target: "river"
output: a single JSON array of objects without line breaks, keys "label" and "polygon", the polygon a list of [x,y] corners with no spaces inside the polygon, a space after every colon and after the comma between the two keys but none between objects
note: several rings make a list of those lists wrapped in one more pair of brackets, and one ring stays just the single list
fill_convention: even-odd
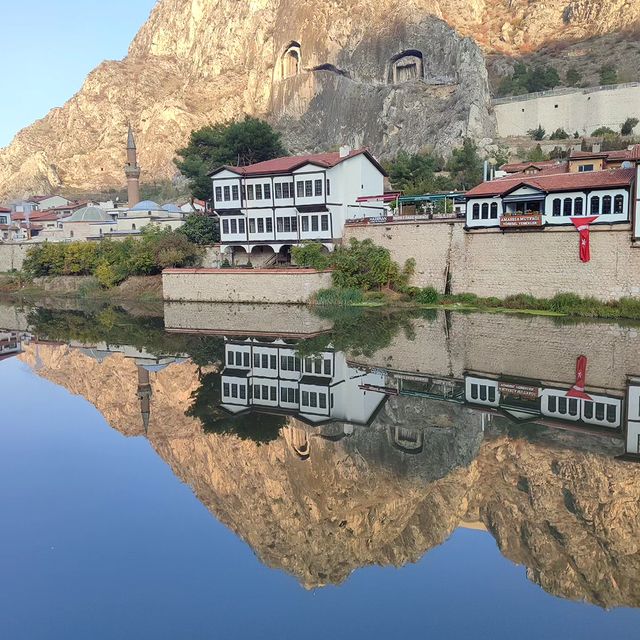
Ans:
[{"label": "river", "polygon": [[0,384],[3,406],[0,423],[0,585],[0,637],[15,640],[63,639],[338,638],[638,638],[640,615],[640,326],[520,315],[364,310],[319,310],[283,306],[181,304],[112,306],[57,300],[43,304],[0,302]]}]

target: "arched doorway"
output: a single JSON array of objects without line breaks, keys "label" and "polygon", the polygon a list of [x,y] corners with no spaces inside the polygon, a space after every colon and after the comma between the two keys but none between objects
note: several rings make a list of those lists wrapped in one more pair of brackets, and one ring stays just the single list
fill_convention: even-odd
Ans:
[{"label": "arched doorway", "polygon": [[231,254],[232,258],[231,262],[233,266],[244,266],[248,265],[249,261],[249,255],[244,247],[240,246],[232,247],[232,252]]},{"label": "arched doorway", "polygon": [[273,248],[269,245],[259,245],[252,248],[250,256],[252,265],[255,267],[263,267],[272,264],[276,255]]},{"label": "arched doorway", "polygon": [[281,265],[291,265],[292,261],[291,250],[293,245],[282,245],[279,250],[276,256],[276,264]]},{"label": "arched doorway", "polygon": [[281,62],[281,66],[282,80],[296,75],[300,72],[301,66],[301,45],[297,42],[291,42],[283,54]]}]

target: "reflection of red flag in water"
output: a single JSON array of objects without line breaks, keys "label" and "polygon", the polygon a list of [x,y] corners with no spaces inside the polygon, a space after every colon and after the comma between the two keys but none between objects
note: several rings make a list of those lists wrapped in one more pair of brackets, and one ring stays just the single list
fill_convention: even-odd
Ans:
[{"label": "reflection of red flag in water", "polygon": [[591,397],[584,391],[586,382],[587,356],[582,355],[577,358],[576,365],[576,380],[574,386],[566,393],[567,397],[584,399],[585,400],[591,400]]},{"label": "reflection of red flag in water", "polygon": [[579,252],[580,260],[585,263],[590,261],[590,240],[589,225],[595,221],[600,216],[592,216],[588,217],[575,217],[571,218],[571,221],[580,233],[580,247]]}]

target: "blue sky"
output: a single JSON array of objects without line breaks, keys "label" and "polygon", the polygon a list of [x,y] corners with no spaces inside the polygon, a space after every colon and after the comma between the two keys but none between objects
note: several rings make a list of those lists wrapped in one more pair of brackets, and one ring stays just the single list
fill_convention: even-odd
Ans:
[{"label": "blue sky", "polygon": [[4,94],[0,101],[0,147],[7,145],[19,130],[45,115],[53,107],[60,106],[80,88],[88,72],[105,59],[120,59],[126,55],[129,44],[148,16],[157,0],[111,0],[100,2],[92,0],[0,0],[0,12],[2,27],[2,41],[0,59],[0,76]]}]

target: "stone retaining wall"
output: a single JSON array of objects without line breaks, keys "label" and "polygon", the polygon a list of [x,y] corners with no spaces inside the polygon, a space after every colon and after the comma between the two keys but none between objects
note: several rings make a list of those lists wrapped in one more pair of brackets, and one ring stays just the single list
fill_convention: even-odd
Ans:
[{"label": "stone retaining wall", "polygon": [[401,264],[412,256],[417,262],[412,284],[422,287],[433,286],[441,293],[445,293],[448,273],[451,293],[472,293],[483,297],[496,296],[501,298],[524,292],[539,297],[551,297],[560,292],[571,292],[607,300],[640,295],[640,245],[632,245],[629,225],[595,226],[591,232],[591,261],[583,264],[579,258],[579,235],[573,227],[505,233],[499,230],[466,232],[462,223],[432,221],[427,223],[393,223],[378,225],[348,225],[345,230],[345,240],[370,238],[374,243],[389,248],[394,259]]},{"label": "stone retaining wall", "polygon": [[22,270],[24,260],[28,251],[34,244],[14,243],[0,243],[0,273],[9,272],[13,270],[19,271]]},{"label": "stone retaining wall", "polygon": [[163,272],[163,297],[168,301],[210,302],[248,302],[298,304],[306,303],[313,294],[320,290],[331,286],[331,273],[327,271],[317,271],[310,269],[168,269]]}]

